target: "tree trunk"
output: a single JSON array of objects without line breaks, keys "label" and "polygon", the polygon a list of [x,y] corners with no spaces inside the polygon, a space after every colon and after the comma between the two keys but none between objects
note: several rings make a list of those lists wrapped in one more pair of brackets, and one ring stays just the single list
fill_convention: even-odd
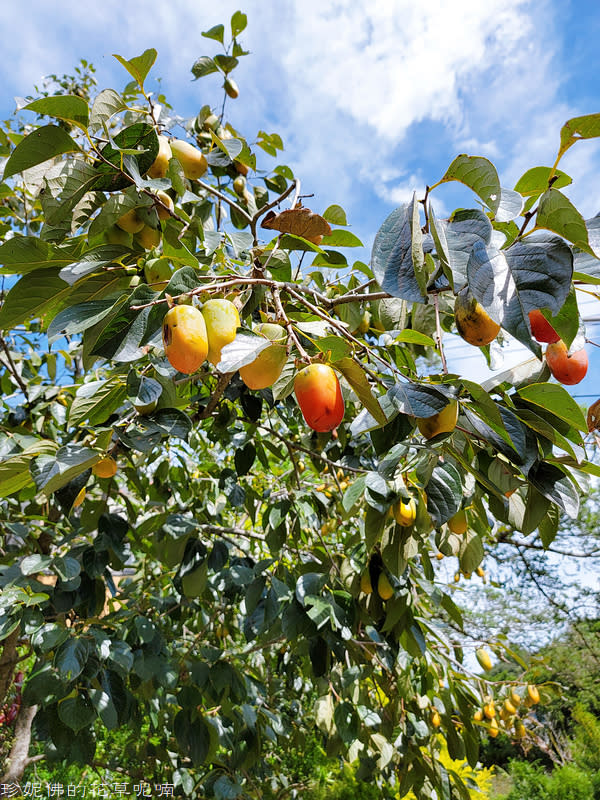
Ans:
[{"label": "tree trunk", "polygon": [[8,792],[11,784],[19,783],[27,766],[34,760],[38,760],[38,757],[30,758],[29,753],[32,723],[37,711],[37,706],[22,706],[16,719],[14,742],[8,760],[8,768],[0,780],[0,798],[10,794],[3,794],[3,787],[9,787],[5,790]]},{"label": "tree trunk", "polygon": [[17,627],[3,642],[2,653],[0,656],[0,706],[4,705],[13,680],[13,676],[18,657],[16,649],[21,627]]}]

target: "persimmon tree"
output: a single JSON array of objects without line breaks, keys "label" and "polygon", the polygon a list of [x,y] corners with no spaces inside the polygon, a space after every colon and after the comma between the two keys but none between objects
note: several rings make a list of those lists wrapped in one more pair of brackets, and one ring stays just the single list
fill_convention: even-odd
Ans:
[{"label": "persimmon tree", "polygon": [[[580,495],[600,469],[585,457],[586,415],[563,386],[552,381],[528,314],[539,309],[571,353],[583,350],[585,334],[577,309],[576,285],[600,283],[600,218],[585,220],[562,191],[572,179],[558,168],[562,155],[579,140],[600,135],[600,114],[569,120],[560,131],[556,163],[527,170],[513,189],[502,188],[494,165],[484,157],[459,155],[426,194],[393,211],[377,232],[369,264],[347,261],[348,249],[359,245],[339,204],[318,212],[318,197],[303,208],[300,179],[278,160],[284,147],[277,133],[243,134],[227,122],[227,103],[184,121],[147,87],[155,50],[129,60],[116,56],[132,80],[122,90],[96,91],[91,80],[60,81],[31,98],[0,133],[4,163],[0,258],[6,282],[0,314],[2,407],[1,430],[0,704],[10,704],[22,679],[17,713],[3,714],[4,783],[19,780],[32,757],[96,765],[95,742],[100,728],[130,732],[126,751],[130,779],[171,782],[189,797],[290,797],[302,792],[282,765],[283,750],[317,728],[328,753],[358,764],[358,777],[379,782],[383,797],[470,797],[469,785],[437,758],[441,749],[476,766],[481,738],[503,728],[513,737],[528,736],[528,714],[539,690],[520,681],[492,681],[472,667],[475,648],[487,667],[486,649],[505,655],[501,642],[477,642],[468,654],[460,635],[462,616],[438,567],[440,555],[457,559],[458,575],[475,572],[501,526],[552,545],[561,513],[577,518]],[[447,371],[443,339],[456,329],[454,306],[459,295],[459,330],[482,331],[486,356],[509,333],[531,350],[530,361],[481,385]],[[245,52],[239,40],[247,19],[238,11],[229,24],[204,32],[222,51],[191,66],[196,79],[223,80],[226,102],[244,102],[231,75]],[[219,359],[172,361],[173,350],[187,356],[187,322],[175,337],[172,325],[217,299],[232,304],[238,317],[232,335],[208,324],[208,346]],[[437,185],[457,180],[473,191],[473,206],[438,220],[429,200]],[[120,767],[122,736],[109,764]],[[253,387],[271,369],[273,385]],[[514,711],[499,714],[507,698]],[[542,684],[541,701],[553,690]]]}]

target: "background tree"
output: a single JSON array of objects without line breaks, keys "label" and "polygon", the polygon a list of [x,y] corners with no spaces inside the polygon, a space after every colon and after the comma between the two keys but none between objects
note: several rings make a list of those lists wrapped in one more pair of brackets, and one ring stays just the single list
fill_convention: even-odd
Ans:
[{"label": "background tree", "polygon": [[[477,765],[482,732],[526,736],[530,708],[524,702],[499,722],[496,710],[512,691],[534,703],[537,690],[520,677],[508,684],[480,675],[465,664],[463,618],[437,562],[437,553],[458,559],[460,573],[474,572],[504,526],[551,546],[562,514],[577,518],[580,493],[599,469],[584,456],[587,419],[563,386],[552,381],[528,313],[539,309],[563,343],[549,343],[553,376],[570,385],[585,373],[584,338],[577,311],[575,282],[597,282],[598,219],[585,221],[561,191],[571,179],[557,168],[561,157],[576,141],[600,135],[600,115],[571,119],[562,127],[556,164],[528,170],[513,190],[502,188],[492,162],[477,156],[459,155],[427,194],[393,211],[376,235],[370,264],[348,262],[342,250],[359,244],[337,204],[318,214],[302,206],[300,182],[286,165],[263,168],[264,154],[277,159],[283,148],[279,135],[260,131],[252,143],[225,121],[226,102],[240,94],[231,74],[245,53],[239,39],[247,20],[241,12],[203,34],[223,48],[193,64],[194,77],[223,80],[224,104],[184,121],[144,87],[157,52],[119,60],[132,79],[122,92],[95,89],[88,79],[27,100],[28,122],[6,123],[1,135],[4,156],[2,274],[9,276],[0,313],[3,403],[0,486],[3,533],[0,577],[1,703],[9,695],[18,663],[27,668],[2,783],[19,781],[29,761],[31,732],[49,760],[123,770],[132,781],[170,782],[191,797],[289,797],[306,787],[290,783],[280,749],[298,747],[319,731],[326,753],[358,764],[356,779],[375,781],[383,796],[469,796],[469,785],[441,754]],[[538,358],[482,386],[447,372],[443,333],[455,329],[486,352],[502,330],[513,335]],[[476,207],[437,220],[428,197],[441,182],[459,180],[474,191]],[[119,732],[114,750],[99,758],[96,742],[100,728]]]}]

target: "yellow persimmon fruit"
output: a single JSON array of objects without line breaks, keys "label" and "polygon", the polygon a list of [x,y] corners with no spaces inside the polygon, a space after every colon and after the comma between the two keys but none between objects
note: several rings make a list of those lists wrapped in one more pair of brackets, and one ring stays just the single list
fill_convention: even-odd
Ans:
[{"label": "yellow persimmon fruit", "polygon": [[494,717],[490,720],[488,733],[491,738],[497,738],[499,731],[499,726],[497,721]]},{"label": "yellow persimmon fruit", "polygon": [[468,525],[465,509],[461,509],[448,520],[448,526],[451,531],[456,534],[461,535],[467,531]]},{"label": "yellow persimmon fruit", "polygon": [[394,590],[385,572],[381,572],[380,576],[379,576],[377,589],[379,596],[382,600],[388,600],[394,595]]},{"label": "yellow persimmon fruit", "polygon": [[475,653],[477,659],[480,665],[484,670],[489,671],[492,669],[492,662],[489,653],[483,648],[478,648]]},{"label": "yellow persimmon fruit", "polygon": [[360,580],[360,589],[362,593],[367,594],[371,594],[373,590],[369,567],[368,567],[361,573]]},{"label": "yellow persimmon fruit", "polygon": [[239,89],[235,81],[231,78],[227,77],[224,82],[224,89],[226,93],[230,98],[235,99],[239,96]]},{"label": "yellow persimmon fruit", "polygon": [[511,691],[510,699],[512,703],[517,709],[520,704],[521,704],[522,700],[521,696],[514,690]]},{"label": "yellow persimmon fruit", "polygon": [[208,356],[208,341],[206,325],[203,316],[196,307],[187,305],[177,305],[170,309],[164,317],[162,331],[165,353],[171,365],[177,370],[185,374],[193,374]]},{"label": "yellow persimmon fruit", "polygon": [[287,334],[284,328],[278,324],[268,323],[261,323],[254,328],[254,332],[270,340],[272,344],[260,352],[253,362],[243,367],[239,371],[242,380],[248,388],[255,390],[262,389],[272,386],[280,376],[287,359],[286,343],[287,339]]},{"label": "yellow persimmon fruit", "polygon": [[426,439],[430,439],[442,433],[448,433],[453,431],[457,423],[458,417],[458,402],[452,399],[441,411],[431,417],[421,418],[417,418],[417,425],[420,432]]},{"label": "yellow persimmon fruit", "polygon": [[402,498],[393,506],[393,514],[396,522],[402,526],[406,527],[412,524],[415,520],[417,511],[417,507],[414,498],[408,498],[410,499]]},{"label": "yellow persimmon fruit", "polygon": [[110,456],[105,456],[92,466],[92,472],[96,477],[103,478],[111,478],[117,473],[117,462]]},{"label": "yellow persimmon fruit", "polygon": [[154,259],[149,259],[144,265],[144,276],[147,282],[154,290],[159,291],[167,285],[173,273],[173,267],[169,260],[165,258],[158,258]]},{"label": "yellow persimmon fruit", "polygon": [[206,172],[208,165],[206,158],[202,152],[190,143],[183,140],[175,139],[170,142],[172,153],[177,159],[181,165],[185,176],[192,180],[199,179]]},{"label": "yellow persimmon fruit", "polygon": [[507,698],[504,702],[503,707],[508,714],[512,715],[516,714],[516,708],[513,704],[510,699]]},{"label": "yellow persimmon fruit", "polygon": [[159,148],[157,156],[147,172],[148,177],[153,178],[161,178],[165,177],[168,171],[169,161],[172,156],[172,151],[167,137],[163,135],[159,135]]},{"label": "yellow persimmon fruit", "polygon": [[462,339],[475,346],[485,346],[495,339],[499,332],[501,326],[490,317],[483,307],[475,298],[466,286],[456,297],[455,308],[455,320],[457,329]]},{"label": "yellow persimmon fruit", "polygon": [[209,347],[208,354],[208,359],[215,367],[221,359],[221,351],[224,346],[232,342],[235,338],[237,329],[240,325],[240,320],[237,308],[231,301],[224,299],[211,299],[204,303],[201,310],[206,326]]},{"label": "yellow persimmon fruit", "polygon": [[527,697],[531,704],[532,705],[538,704],[540,701],[540,695],[538,690],[536,686],[531,684],[527,686]]},{"label": "yellow persimmon fruit", "polygon": [[473,720],[478,722],[483,720],[483,712],[480,708],[479,710],[475,711],[473,715]]},{"label": "yellow persimmon fruit", "polygon": [[441,717],[437,709],[433,709],[431,715],[431,723],[434,728],[439,728],[441,724]]},{"label": "yellow persimmon fruit", "polygon": [[490,701],[484,705],[483,710],[485,717],[491,719],[495,718],[496,714],[496,710],[494,702]]},{"label": "yellow persimmon fruit", "polygon": [[520,719],[516,719],[514,725],[514,731],[516,739],[521,739],[525,737],[526,733],[526,729],[523,723]]},{"label": "yellow persimmon fruit", "polygon": [[168,208],[164,208],[157,204],[156,207],[157,214],[160,220],[163,221],[169,218],[174,210],[174,202],[172,198],[164,191],[161,190],[156,193],[161,202]]},{"label": "yellow persimmon fruit", "polygon": [[144,224],[141,230],[135,236],[136,240],[144,249],[149,250],[158,246],[161,239],[161,231]]},{"label": "yellow persimmon fruit", "polygon": [[238,175],[233,182],[233,188],[235,192],[239,197],[243,197],[246,189],[246,181],[244,176]]},{"label": "yellow persimmon fruit", "polygon": [[140,232],[145,227],[145,223],[138,217],[136,208],[129,210],[116,220],[116,225],[124,231],[128,233],[135,234]]}]

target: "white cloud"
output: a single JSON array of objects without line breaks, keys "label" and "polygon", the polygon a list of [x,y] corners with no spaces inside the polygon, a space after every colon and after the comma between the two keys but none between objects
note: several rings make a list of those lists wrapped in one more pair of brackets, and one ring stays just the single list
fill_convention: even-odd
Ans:
[{"label": "white cloud", "polygon": [[[41,0],[30,0],[27,15],[20,4],[8,4],[3,17],[4,29],[19,34],[5,37],[0,76],[6,92],[25,95],[44,73],[70,71],[81,56],[96,63],[101,84],[123,85],[128,78],[110,55],[117,51],[128,58],[154,46],[160,53],[153,74],[164,76],[163,89],[180,113],[191,116],[206,102],[217,104],[221,94],[216,75],[192,84],[189,68],[198,55],[214,52],[215,44],[201,37],[201,31],[221,21],[227,26],[231,13],[243,6],[250,24],[241,39],[252,53],[239,67],[240,100],[227,105],[232,122],[251,137],[258,128],[281,132],[287,149],[282,157],[303,180],[303,190],[317,193],[316,208],[338,201],[365,227],[365,238],[388,212],[382,204],[395,204],[438,177],[440,158],[446,166],[458,152],[465,151],[498,160],[503,181],[508,184],[534,163],[552,163],[560,126],[575,111],[559,101],[562,70],[557,58],[559,33],[553,24],[552,0],[454,0],[434,0],[418,6],[411,0],[302,0],[245,0],[223,0],[213,8],[193,0],[148,4],[147,0],[108,0],[98,5],[66,0],[51,4]],[[589,143],[580,143],[571,161],[583,182],[577,194],[593,214],[600,205],[599,188],[585,178],[592,166],[597,175],[599,156]]]}]

